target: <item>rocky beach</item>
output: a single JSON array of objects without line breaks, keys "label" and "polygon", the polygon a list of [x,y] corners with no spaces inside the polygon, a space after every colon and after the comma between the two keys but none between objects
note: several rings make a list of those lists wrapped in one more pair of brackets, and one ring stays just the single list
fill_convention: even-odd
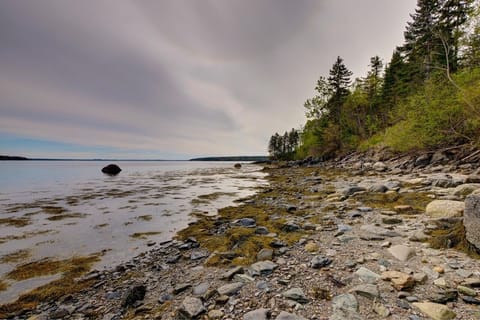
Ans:
[{"label": "rocky beach", "polygon": [[478,207],[480,183],[476,153],[457,150],[449,150],[433,154],[407,155],[386,159],[380,154],[371,155],[357,154],[330,162],[306,161],[267,165],[269,185],[260,188],[256,195],[242,200],[240,206],[221,209],[216,216],[198,216],[198,220],[180,232],[174,240],[155,244],[150,251],[109,270],[88,272],[75,280],[77,290],[34,305],[35,293],[22,296],[16,304],[5,305],[0,309],[2,317],[17,319],[323,319],[479,319],[480,262],[476,248],[478,237]]}]

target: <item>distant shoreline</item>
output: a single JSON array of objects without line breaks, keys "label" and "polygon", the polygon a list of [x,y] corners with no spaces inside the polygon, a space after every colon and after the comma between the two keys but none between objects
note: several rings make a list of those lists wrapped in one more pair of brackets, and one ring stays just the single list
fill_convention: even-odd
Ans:
[{"label": "distant shoreline", "polygon": [[267,161],[269,158],[266,156],[235,156],[213,157],[204,157],[189,159],[176,159],[172,160],[158,159],[72,159],[50,158],[30,158],[19,156],[12,156],[0,155],[0,161],[27,161],[25,160],[34,161],[96,161],[115,162],[138,161],[148,161],[152,162],[159,161],[233,161],[246,161],[259,162]]}]

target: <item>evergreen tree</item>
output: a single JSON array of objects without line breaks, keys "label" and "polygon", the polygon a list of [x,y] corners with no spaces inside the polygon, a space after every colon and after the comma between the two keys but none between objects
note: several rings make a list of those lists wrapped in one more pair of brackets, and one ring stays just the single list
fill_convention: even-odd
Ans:
[{"label": "evergreen tree", "polygon": [[343,60],[339,55],[329,72],[328,83],[329,89],[331,93],[331,96],[325,108],[328,109],[331,120],[338,124],[339,122],[341,107],[349,93],[349,88],[351,81],[350,77],[354,74],[349,70],[347,68],[343,62]]},{"label": "evergreen tree", "polygon": [[[458,69],[460,49],[460,40],[463,36],[465,32],[464,27],[473,8],[473,0],[443,0],[445,1],[440,11],[438,32],[444,47],[444,52],[443,62],[446,68],[449,68],[449,72],[454,72]],[[448,57],[448,62],[447,59],[446,54]]]},{"label": "evergreen tree", "polygon": [[405,40],[402,50],[407,60],[409,71],[409,77],[413,88],[424,82],[424,80],[429,78],[432,72],[432,69],[443,51],[443,46],[438,35],[438,27],[440,19],[440,10],[444,0],[418,0],[415,13],[411,15],[412,21],[408,23],[404,34]]},{"label": "evergreen tree", "polygon": [[382,103],[385,110],[390,110],[399,103],[400,99],[406,96],[408,92],[408,79],[409,81],[408,72],[408,68],[400,52],[400,49],[397,48],[394,52],[390,61],[387,65],[385,69],[384,81],[382,89]]}]

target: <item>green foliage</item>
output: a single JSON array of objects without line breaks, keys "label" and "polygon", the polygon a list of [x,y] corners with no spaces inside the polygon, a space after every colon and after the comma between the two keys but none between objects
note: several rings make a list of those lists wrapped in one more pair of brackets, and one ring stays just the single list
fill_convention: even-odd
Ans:
[{"label": "green foliage", "polygon": [[[398,109],[397,117],[400,121],[386,130],[383,144],[391,148],[395,151],[406,151],[414,149],[429,149],[445,145],[469,142],[476,142],[478,134],[480,118],[480,73],[477,69],[476,72],[463,72],[456,75],[453,80],[465,89],[459,90],[443,77],[439,76],[426,82],[423,88],[406,100]],[[468,105],[463,92],[469,93],[467,99],[474,101],[476,107],[473,111]]]},{"label": "green foliage", "polygon": [[288,141],[286,136],[273,135],[268,149],[274,158],[305,158],[310,156],[328,158],[354,150],[366,150],[373,147],[388,147],[395,151],[403,152],[418,149],[431,149],[452,144],[467,143],[480,145],[480,6],[478,1],[468,0],[418,0],[416,10],[406,28],[404,44],[395,49],[383,72],[383,63],[377,55],[370,59],[369,70],[365,77],[359,78],[351,85],[351,73],[345,65],[341,57],[337,57],[327,77],[320,77],[315,88],[315,96],[305,101],[307,121],[297,141],[296,150],[286,148],[279,140]]}]

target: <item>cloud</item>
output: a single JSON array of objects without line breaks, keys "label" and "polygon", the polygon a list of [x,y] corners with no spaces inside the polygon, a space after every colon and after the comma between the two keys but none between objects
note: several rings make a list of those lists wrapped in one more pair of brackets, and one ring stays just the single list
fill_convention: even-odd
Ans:
[{"label": "cloud", "polygon": [[269,136],[276,131],[284,131],[304,123],[302,104],[312,93],[316,79],[327,72],[337,55],[343,56],[348,66],[360,77],[365,70],[370,56],[378,54],[387,59],[395,45],[401,44],[403,28],[417,1],[373,0],[358,1],[268,0],[223,1],[219,0],[131,1],[102,0],[98,1],[46,0],[41,2],[13,1],[0,2],[0,131],[29,138],[44,139],[88,146],[106,146],[138,151],[192,155],[221,154],[264,154]]}]

